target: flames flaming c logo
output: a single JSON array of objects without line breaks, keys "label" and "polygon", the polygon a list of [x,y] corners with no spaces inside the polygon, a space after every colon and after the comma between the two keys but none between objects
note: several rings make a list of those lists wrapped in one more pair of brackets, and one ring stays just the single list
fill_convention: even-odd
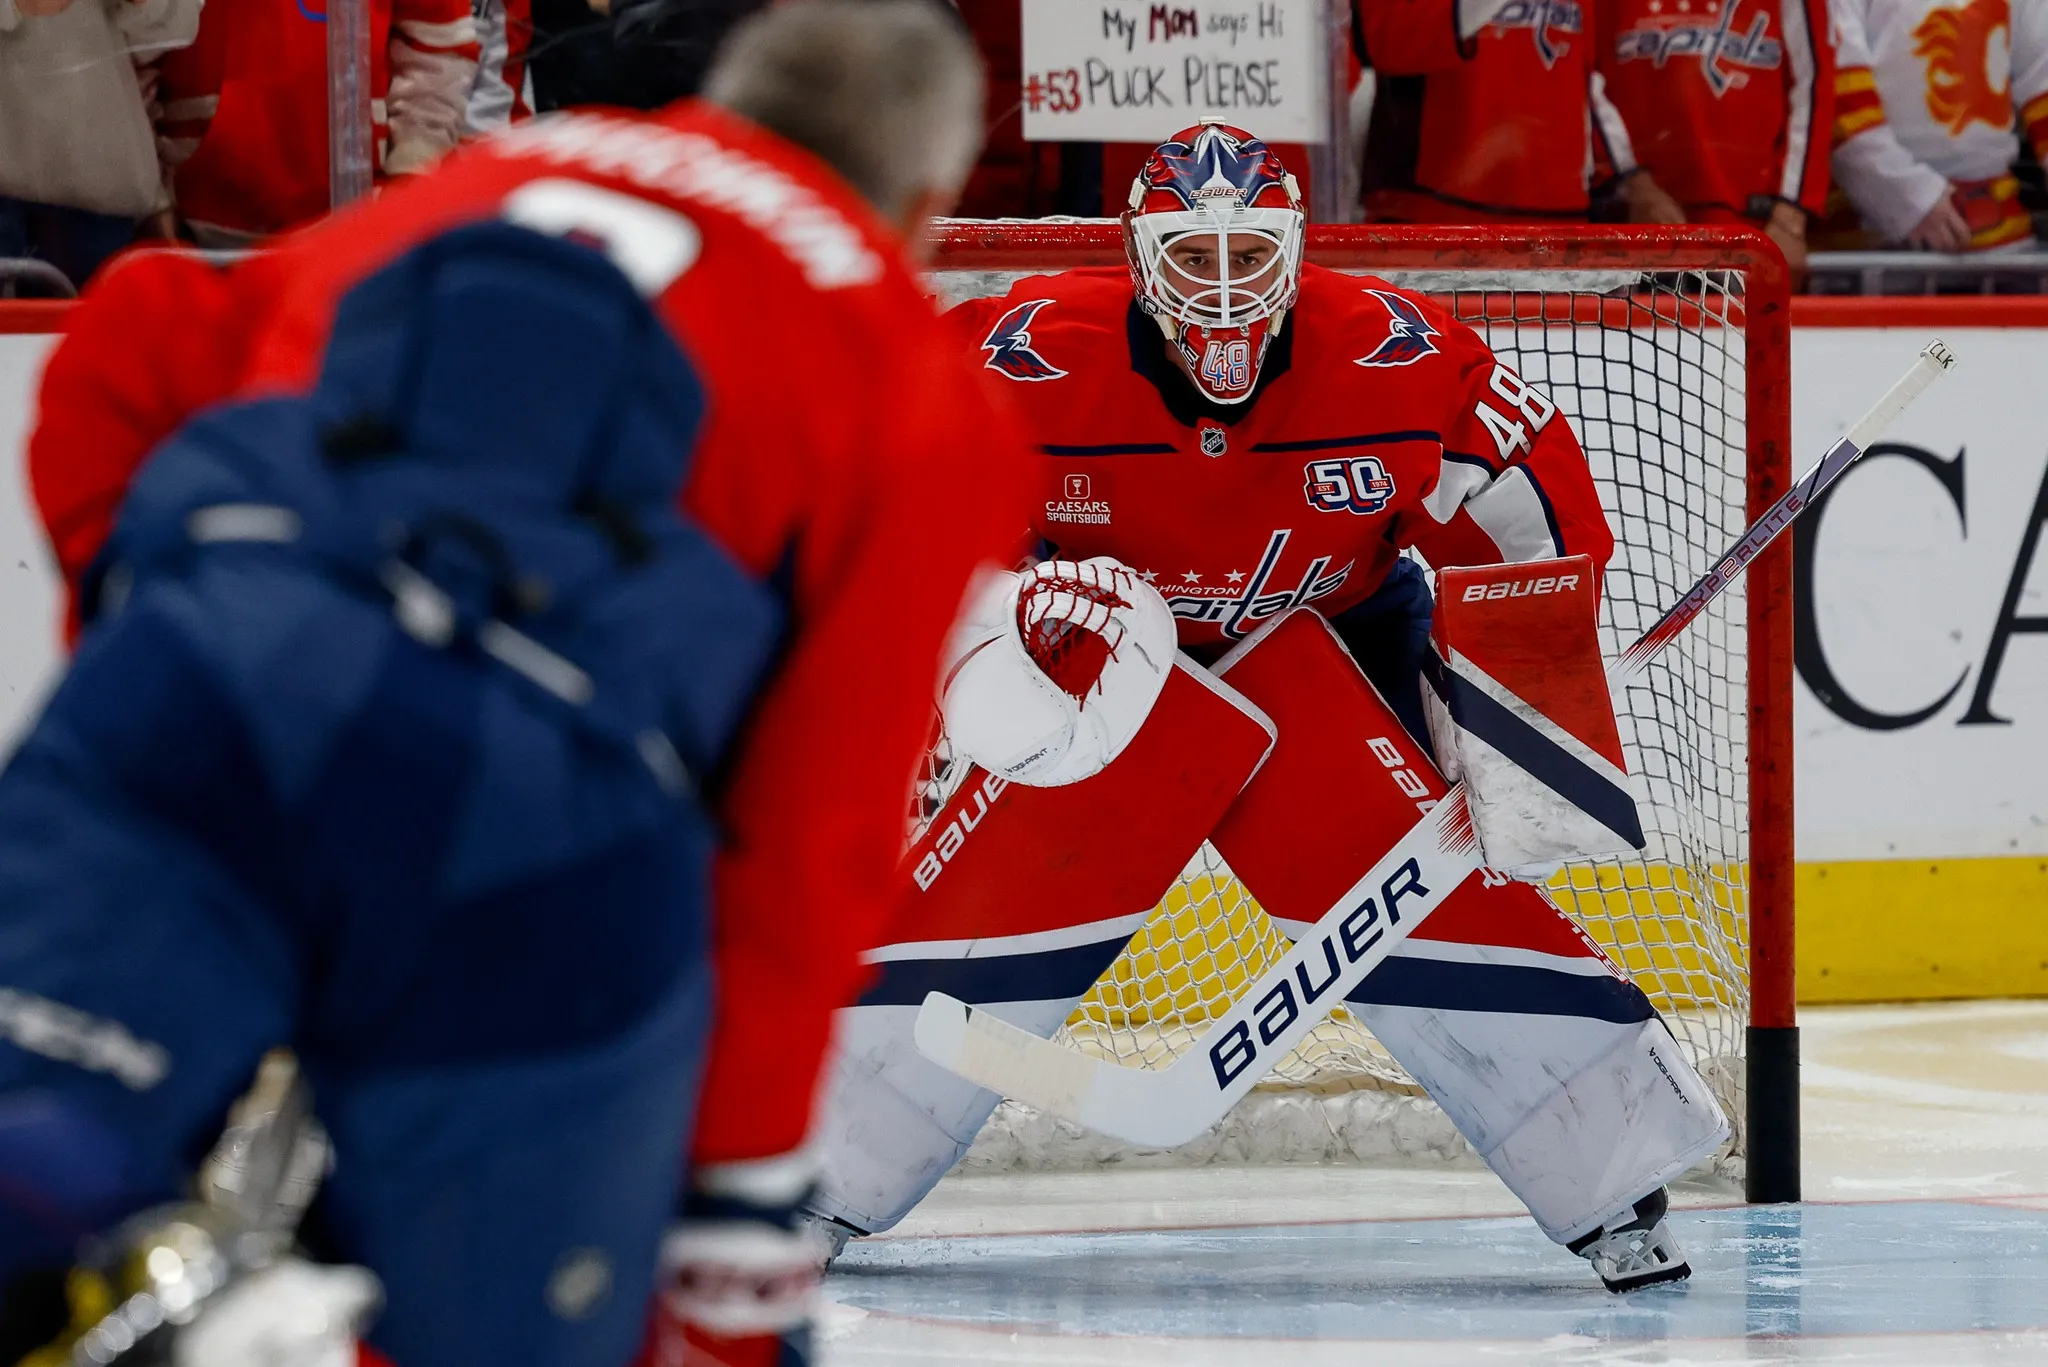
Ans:
[{"label": "flames flaming c logo", "polygon": [[1927,107],[1931,117],[1957,135],[1975,120],[2001,129],[2010,126],[2014,118],[2009,86],[1996,87],[1992,84],[1990,55],[1994,44],[2010,45],[2010,13],[2008,0],[1972,0],[1961,7],[1932,10],[1914,31],[1914,54],[1927,60]]}]

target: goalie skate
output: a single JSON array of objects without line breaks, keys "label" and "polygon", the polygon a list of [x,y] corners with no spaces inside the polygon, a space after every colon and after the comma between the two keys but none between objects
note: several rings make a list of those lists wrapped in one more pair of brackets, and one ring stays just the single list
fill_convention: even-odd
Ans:
[{"label": "goalie skate", "polygon": [[1635,1204],[1633,1218],[1624,1223],[1589,1235],[1569,1245],[1570,1250],[1589,1260],[1609,1291],[1622,1294],[1648,1286],[1690,1278],[1691,1268],[1666,1219],[1669,1195],[1661,1187]]},{"label": "goalie skate", "polygon": [[829,1267],[853,1240],[867,1237],[869,1232],[843,1219],[809,1210],[801,1210],[797,1216],[798,1224],[811,1229],[822,1251],[824,1265]]}]

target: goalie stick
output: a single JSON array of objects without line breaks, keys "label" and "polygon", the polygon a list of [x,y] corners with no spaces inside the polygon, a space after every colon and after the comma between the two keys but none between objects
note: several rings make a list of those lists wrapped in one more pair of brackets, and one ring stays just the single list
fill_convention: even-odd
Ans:
[{"label": "goalie stick", "polygon": [[[1037,1036],[944,993],[928,993],[916,1018],[914,1038],[922,1053],[963,1078],[1066,1120],[1130,1143],[1162,1149],[1188,1143],[1216,1123],[1388,956],[1482,863],[1462,783],[1399,839],[1185,1054],[1158,1070],[1127,1068]],[[1946,345],[1933,340],[1879,402],[1766,512],[1747,528],[1696,584],[1609,667],[1609,687],[1619,690],[1711,603],[1937,377],[1955,364]]]}]

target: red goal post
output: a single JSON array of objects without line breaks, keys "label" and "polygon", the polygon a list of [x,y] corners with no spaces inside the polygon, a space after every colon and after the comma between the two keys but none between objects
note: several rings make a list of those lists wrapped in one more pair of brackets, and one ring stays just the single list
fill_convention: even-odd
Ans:
[{"label": "red goal post", "polygon": [[[1610,572],[1611,615],[1659,611],[1687,585],[1685,561],[1713,555],[1787,490],[1790,480],[1790,277],[1780,252],[1763,234],[1740,228],[1569,225],[1552,227],[1317,225],[1308,228],[1306,260],[1337,270],[1382,275],[1432,294],[1504,352],[1518,351],[1526,379],[1549,386],[1587,445],[1625,544]],[[1735,1151],[1751,1202],[1799,1199],[1798,1053],[1794,995],[1791,538],[1782,539],[1755,562],[1722,630],[1702,621],[1701,659],[1629,706],[1637,711],[1654,797],[1673,806],[1671,840],[1690,849],[1690,875],[1672,858],[1663,872],[1577,871],[1554,886],[1567,907],[1605,921],[1603,906],[1648,923],[1679,901],[1705,938],[1725,937],[1719,972],[1741,977],[1739,999],[1708,993],[1702,1006],[1683,983],[1715,969],[1684,943],[1651,945],[1661,975],[1741,1056],[1727,1076],[1713,1077],[1739,1130]],[[1125,265],[1121,228],[1113,221],[949,221],[934,226],[932,270],[945,293],[993,293],[1017,275]],[[1190,953],[1158,932],[1135,940],[1126,958],[1150,971]],[[1145,985],[1125,981],[1111,1013],[1145,995]],[[1213,870],[1184,901],[1213,893],[1228,870]],[[1175,1003],[1192,1002],[1182,968]],[[1645,584],[1629,602],[1617,581]],[[1157,1058],[1154,1038],[1133,1059]],[[1162,1029],[1156,1001],[1147,1028]]]}]

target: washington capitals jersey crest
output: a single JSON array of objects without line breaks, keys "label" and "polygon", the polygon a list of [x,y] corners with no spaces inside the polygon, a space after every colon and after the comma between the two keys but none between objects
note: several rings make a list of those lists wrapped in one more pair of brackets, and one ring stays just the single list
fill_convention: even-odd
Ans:
[{"label": "washington capitals jersey crest", "polygon": [[1040,381],[1061,378],[1068,373],[1051,365],[1034,347],[1030,325],[1039,312],[1054,301],[1043,297],[1018,304],[999,319],[980,345],[987,354],[986,367],[1017,381]]},{"label": "washington capitals jersey crest", "polygon": [[1634,159],[1699,223],[1762,219],[1782,200],[1819,215],[1827,197],[1835,115],[1836,23],[1827,0],[1732,0],[1687,4],[1664,0],[1600,0],[1598,26],[1605,97],[1631,142]]},{"label": "washington capitals jersey crest", "polygon": [[1586,552],[1604,565],[1612,540],[1570,420],[1426,296],[1308,265],[1261,387],[1249,402],[1227,408],[1203,403],[1169,355],[1160,329],[1135,305],[1128,271],[1101,267],[1020,280],[1008,297],[970,300],[953,313],[964,346],[978,347],[989,367],[1023,380],[1062,375],[1061,384],[1009,388],[1043,456],[1032,530],[1060,556],[1115,556],[1157,588],[1178,620],[1183,647],[1218,649],[1297,605],[1335,616],[1376,592],[1403,547],[1413,545],[1435,565],[1484,564]]},{"label": "washington capitals jersey crest", "polygon": [[1406,366],[1438,352],[1434,339],[1438,334],[1416,303],[1391,291],[1367,288],[1363,293],[1379,300],[1390,316],[1387,337],[1367,355],[1357,358],[1355,363],[1362,366]]},{"label": "washington capitals jersey crest", "polygon": [[1511,0],[1490,22],[1491,26],[1502,30],[1527,29],[1543,67],[1548,71],[1571,50],[1571,39],[1584,32],[1584,16],[1579,0]]}]

